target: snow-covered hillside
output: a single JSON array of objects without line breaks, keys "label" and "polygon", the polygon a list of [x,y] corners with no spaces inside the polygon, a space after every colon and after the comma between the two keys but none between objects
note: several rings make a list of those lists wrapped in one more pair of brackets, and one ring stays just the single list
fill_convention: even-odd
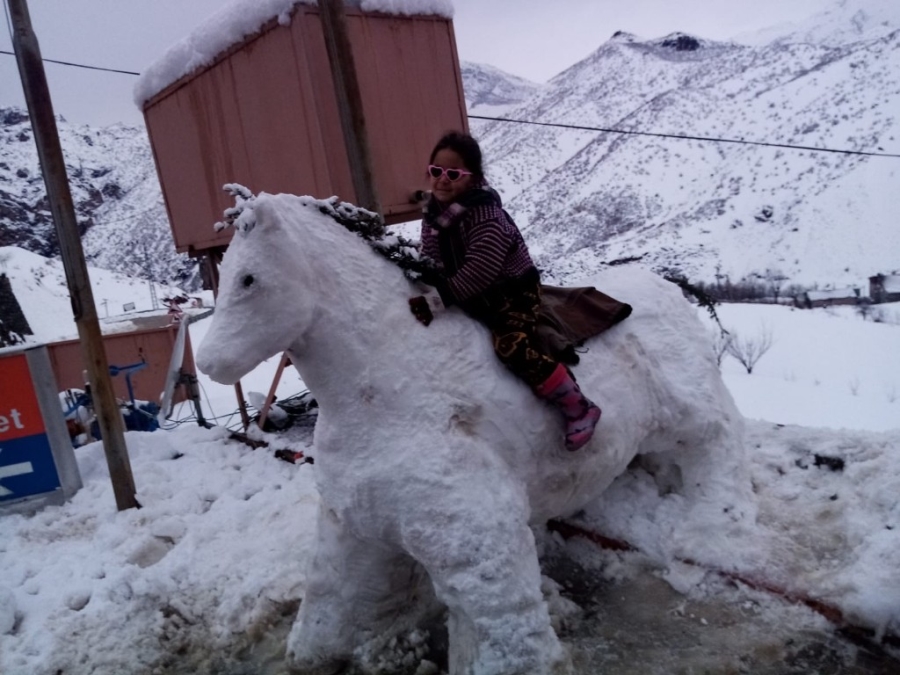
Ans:
[{"label": "snow-covered hillside", "polygon": [[[198,286],[197,264],[185,256],[176,254],[145,128],[120,125],[99,128],[72,124],[59,117],[57,122],[78,222],[83,234],[83,245],[88,262],[95,266],[162,283],[174,283],[191,288]],[[28,115],[23,109],[0,109],[0,145],[3,149],[0,164],[0,246],[17,246],[44,256],[57,256],[59,249]]]},{"label": "snow-covered hillside", "polygon": [[824,45],[836,46],[865,39],[875,39],[884,37],[897,30],[897,3],[893,0],[836,0],[833,5],[817,16],[814,21],[773,26],[762,31],[736,36],[735,40],[740,43],[761,45],[772,42],[801,42]]},{"label": "snow-covered hillside", "polygon": [[[478,131],[490,163],[490,175],[540,257],[541,265],[563,277],[596,267],[597,261],[636,256],[655,266],[681,269],[693,278],[711,279],[717,270],[734,278],[776,270],[798,283],[844,285],[899,266],[900,236],[891,194],[900,173],[900,157],[873,157],[724,143],[717,143],[495,122]],[[774,42],[755,47],[676,34],[649,41],[619,32],[590,56],[554,78],[533,97],[508,114],[515,119],[641,132],[708,137],[900,155],[900,3],[877,0],[845,0],[834,11],[818,16]],[[861,19],[860,8],[871,6],[879,19]],[[823,43],[807,42],[818,35]]]},{"label": "snow-covered hillside", "polygon": [[[461,61],[460,67],[464,86],[467,109],[470,114],[484,116],[502,116],[542,89],[541,85],[508,73],[489,65]],[[474,127],[478,120],[470,122]]]},{"label": "snow-covered hillside", "polygon": [[[17,247],[0,247],[0,273],[7,276],[17,300],[33,334],[25,337],[28,342],[49,342],[76,337],[77,332],[63,266],[59,260],[46,258]],[[103,326],[104,332],[128,330],[132,326],[124,320],[139,313],[154,310],[166,311],[161,299],[183,295],[183,291],[173,286],[156,284],[155,288],[158,302],[154,308],[150,287],[151,282],[90,266],[88,270],[98,316],[103,324],[105,319],[114,319],[117,327]]]}]

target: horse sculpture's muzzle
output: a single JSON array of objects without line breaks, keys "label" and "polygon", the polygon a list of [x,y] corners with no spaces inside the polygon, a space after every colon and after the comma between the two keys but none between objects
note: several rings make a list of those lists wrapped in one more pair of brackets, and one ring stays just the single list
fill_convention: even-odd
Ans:
[{"label": "horse sculpture's muzzle", "polygon": [[226,385],[233,385],[249,371],[236,359],[230,356],[222,350],[216,348],[204,340],[197,354],[196,363],[199,370],[210,377],[215,382]]}]

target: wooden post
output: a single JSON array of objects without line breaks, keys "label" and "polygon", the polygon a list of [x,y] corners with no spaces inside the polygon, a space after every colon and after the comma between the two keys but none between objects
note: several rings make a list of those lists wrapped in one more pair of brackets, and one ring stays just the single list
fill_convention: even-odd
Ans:
[{"label": "wooden post", "polygon": [[259,428],[263,430],[268,414],[275,400],[276,391],[284,370],[287,365],[291,363],[288,355],[285,351],[282,355],[278,366],[262,409],[259,414],[258,421]]},{"label": "wooden post", "polygon": [[119,511],[140,506],[136,499],[134,481],[124,439],[124,425],[113,389],[79,232],[51,101],[38,42],[32,28],[26,0],[8,0],[14,32],[13,43],[52,214],[58,238],[75,320],[90,380],[92,396],[117,504]]},{"label": "wooden post", "polygon": [[236,396],[238,403],[239,411],[244,431],[248,430],[251,423],[244,398],[242,384],[239,380],[234,386]]},{"label": "wooden post", "polygon": [[377,213],[383,217],[382,207],[375,188],[373,165],[358,79],[348,33],[343,0],[317,0],[337,99],[340,118],[354,187],[359,206]]}]

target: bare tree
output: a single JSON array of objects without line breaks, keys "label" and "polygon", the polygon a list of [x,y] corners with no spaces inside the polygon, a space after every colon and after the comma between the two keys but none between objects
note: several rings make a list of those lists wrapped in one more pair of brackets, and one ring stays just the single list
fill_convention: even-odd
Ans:
[{"label": "bare tree", "polygon": [[712,332],[712,344],[717,365],[721,369],[722,360],[727,352],[728,354],[728,348],[732,340],[732,334],[724,329],[714,330]]},{"label": "bare tree", "polygon": [[863,298],[857,303],[856,308],[856,313],[864,320],[868,319],[873,310],[871,300],[867,298]]},{"label": "bare tree", "polygon": [[743,338],[736,333],[732,333],[732,338],[726,348],[727,352],[742,364],[749,374],[752,374],[754,368],[759,360],[771,347],[773,343],[773,339],[771,331],[767,328],[763,327],[762,332],[754,338]]},{"label": "bare tree", "polygon": [[768,291],[771,295],[774,301],[774,304],[779,304],[779,299],[784,283],[790,279],[780,271],[781,270],[767,270],[765,276],[766,281],[768,285]]}]

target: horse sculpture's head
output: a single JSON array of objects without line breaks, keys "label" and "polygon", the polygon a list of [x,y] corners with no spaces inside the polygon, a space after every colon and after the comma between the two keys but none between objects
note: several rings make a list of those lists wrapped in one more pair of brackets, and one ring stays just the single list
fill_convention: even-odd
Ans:
[{"label": "horse sculpture's head", "polygon": [[[198,368],[219,383],[233,384],[267,358],[301,345],[314,311],[317,294],[304,292],[304,285],[311,282],[308,261],[303,259],[303,211],[308,210],[300,197],[261,194],[256,197],[238,186],[226,186],[237,197],[238,205],[226,212],[226,224],[217,224],[217,230],[232,224],[236,231],[222,262],[216,307],[211,326],[198,351],[197,362]],[[312,219],[322,216],[313,210]]]}]

